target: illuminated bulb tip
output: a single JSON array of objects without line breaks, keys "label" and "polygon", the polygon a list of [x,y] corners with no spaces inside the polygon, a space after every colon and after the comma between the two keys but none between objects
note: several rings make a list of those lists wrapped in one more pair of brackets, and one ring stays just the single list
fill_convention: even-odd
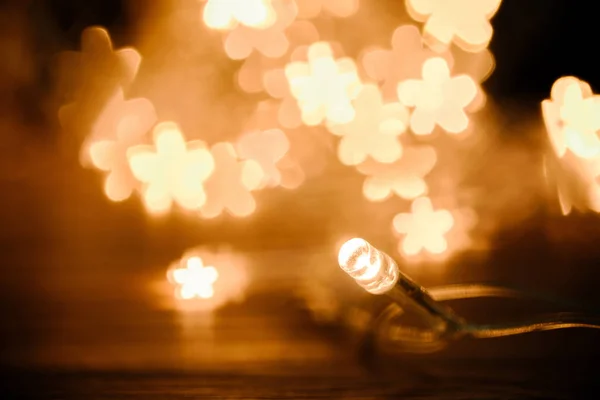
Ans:
[{"label": "illuminated bulb tip", "polygon": [[342,270],[349,274],[362,287],[367,291],[373,294],[381,294],[390,290],[395,284],[399,277],[399,270],[397,265],[391,257],[385,253],[377,249],[363,239],[355,238],[344,243],[340,249],[338,256],[338,262]]}]

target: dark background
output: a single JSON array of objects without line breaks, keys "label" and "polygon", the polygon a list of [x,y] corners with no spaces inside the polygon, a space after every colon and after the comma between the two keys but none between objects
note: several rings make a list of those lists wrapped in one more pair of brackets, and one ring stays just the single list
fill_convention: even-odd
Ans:
[{"label": "dark background", "polygon": [[[139,392],[145,399],[184,396],[290,398],[359,396],[421,398],[573,398],[596,388],[599,334],[593,331],[564,331],[534,334],[516,338],[460,343],[436,355],[394,357],[367,350],[373,360],[366,366],[342,327],[316,325],[298,299],[289,293],[297,278],[296,273],[281,274],[251,292],[246,303],[229,306],[216,316],[214,355],[248,351],[248,357],[213,356],[207,362],[202,351],[189,349],[205,333],[198,326],[189,339],[182,338],[177,314],[157,308],[143,288],[148,280],[159,278],[168,264],[190,246],[226,243],[249,255],[264,278],[274,267],[295,271],[310,263],[335,264],[335,259],[325,250],[336,233],[355,232],[385,237],[371,222],[368,207],[358,212],[350,206],[338,207],[341,197],[356,195],[357,179],[350,178],[332,186],[319,178],[298,193],[276,195],[250,223],[226,218],[199,226],[178,215],[158,223],[147,220],[135,202],[114,206],[101,195],[99,177],[78,167],[75,156],[66,156],[59,151],[60,131],[55,111],[58,105],[51,65],[57,51],[78,49],[81,30],[93,24],[108,28],[116,48],[130,44],[135,21],[146,13],[146,2],[105,0],[13,1],[1,5],[2,53],[12,55],[0,67],[0,110],[2,143],[0,147],[0,263],[3,272],[0,281],[0,356],[6,393],[91,399],[93,394],[124,398]],[[496,71],[484,86],[505,117],[499,140],[514,146],[532,146],[523,159],[507,166],[509,173],[496,183],[527,191],[539,165],[545,138],[540,130],[527,127],[540,125],[539,102],[547,97],[555,79],[572,74],[600,88],[597,48],[600,41],[596,1],[504,0],[493,22],[495,30],[491,48],[497,60]],[[452,259],[453,271],[443,282],[432,280],[423,284],[490,280],[552,293],[599,310],[600,221],[596,215],[577,212],[565,218],[556,215],[553,203],[540,198],[534,210],[522,220],[495,233],[484,258],[475,250]],[[545,308],[538,305],[460,302],[455,305],[463,314],[516,318]],[[34,60],[26,69],[19,62],[19,43],[26,43]],[[391,14],[404,7],[401,1],[378,0]],[[308,376],[280,381],[276,375]],[[283,211],[292,207],[300,210],[293,217]],[[488,162],[503,164],[500,154]],[[295,196],[303,197],[301,208]]]}]

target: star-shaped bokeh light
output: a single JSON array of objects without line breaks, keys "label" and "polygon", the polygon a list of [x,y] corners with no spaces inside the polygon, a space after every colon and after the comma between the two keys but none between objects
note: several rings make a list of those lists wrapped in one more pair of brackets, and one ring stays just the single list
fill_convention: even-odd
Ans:
[{"label": "star-shaped bokeh light", "polygon": [[95,123],[91,133],[89,143],[84,144],[82,150],[83,162],[89,156],[92,165],[99,170],[107,172],[104,188],[106,196],[113,201],[121,201],[129,198],[133,190],[138,183],[131,171],[126,153],[130,147],[142,144],[145,136],[156,122],[156,112],[151,102],[143,98],[125,100],[122,90],[117,90],[115,95],[111,98]]},{"label": "star-shaped bokeh light", "polygon": [[450,211],[442,209],[440,210],[434,210],[430,199],[426,197],[419,197],[413,201],[410,213],[401,213],[396,215],[393,220],[393,228],[396,233],[404,236],[399,247],[399,252],[408,256],[413,256],[418,254],[422,251],[426,251],[432,254],[442,254],[447,250],[448,246],[445,236],[454,225],[454,219]]},{"label": "star-shaped bokeh light", "polygon": [[437,155],[435,149],[430,146],[423,145],[421,146],[408,146],[404,148],[402,157],[398,160],[389,164],[376,162],[372,160],[368,160],[357,167],[358,171],[367,176],[363,185],[363,194],[365,198],[371,201],[377,202],[385,200],[394,195],[404,199],[411,200],[423,195],[427,193],[428,188],[424,177],[432,170],[436,163],[437,159]]},{"label": "star-shaped bokeh light", "polygon": [[169,271],[168,276],[172,284],[176,286],[176,296],[182,300],[201,299],[208,299],[213,297],[214,293],[213,285],[219,277],[218,272],[214,266],[204,266],[201,258],[196,256],[186,259],[184,264],[177,267]]},{"label": "star-shaped bokeh light", "polygon": [[290,44],[286,34],[286,30],[294,21],[297,14],[297,10],[293,3],[281,1],[274,1],[271,6],[274,14],[274,22],[266,27],[250,27],[243,25],[239,25],[229,32],[226,37],[224,45],[225,51],[230,58],[236,60],[244,59],[250,56],[255,50],[264,56],[270,58],[278,58],[284,55],[288,50]]},{"label": "star-shaped bokeh light", "polygon": [[264,29],[269,27],[275,23],[276,16],[272,6],[272,0],[205,0],[202,16],[206,26],[212,29],[223,30],[228,30],[233,29],[239,25],[253,28]]},{"label": "star-shaped bokeh light", "polygon": [[551,99],[543,100],[542,105],[543,115],[551,143],[557,155],[562,158],[568,150],[578,157],[586,159],[592,159],[600,156],[600,140],[598,136],[600,129],[600,96],[594,95],[589,84],[574,77],[562,77],[554,83],[551,93]]},{"label": "star-shaped bokeh light", "polygon": [[187,142],[176,124],[172,122],[162,122],[154,128],[154,138],[155,146],[143,145],[130,148],[127,155],[133,175],[145,185],[142,192],[144,202],[148,210],[153,213],[163,213],[170,210],[173,202],[185,209],[192,210],[200,208],[206,202],[206,196],[203,186],[204,181],[210,176],[213,171],[215,164],[211,154],[202,141]]},{"label": "star-shaped bokeh light", "polygon": [[464,132],[468,127],[469,119],[464,109],[476,98],[478,91],[478,86],[469,75],[451,76],[448,64],[443,58],[435,57],[428,59],[422,66],[422,80],[413,79],[402,82],[398,85],[398,97],[403,104],[414,109],[411,115],[410,126],[412,131],[418,135],[426,135],[432,133],[436,125],[453,134]]},{"label": "star-shaped bokeh light", "polygon": [[420,22],[426,22],[423,29],[426,37],[430,37],[443,47],[447,47],[452,42],[467,51],[479,51],[488,46],[494,32],[489,20],[494,16],[500,6],[501,0],[405,0],[408,11],[412,18]]},{"label": "star-shaped bokeh light", "polygon": [[409,114],[405,107],[398,102],[385,104],[378,86],[373,84],[366,84],[361,90],[353,105],[355,109],[355,117],[348,124],[332,125],[329,128],[331,132],[341,137],[338,149],[338,156],[341,162],[346,165],[358,165],[370,157],[375,160],[384,163],[391,163],[399,159],[402,155],[402,146],[398,137],[407,129]]},{"label": "star-shaped bokeh light", "polygon": [[306,125],[314,126],[326,121],[330,124],[341,124],[350,122],[354,117],[355,112],[351,101],[356,98],[362,85],[354,61],[350,58],[334,59],[332,47],[326,42],[318,42],[311,45],[308,50],[308,62],[292,62],[286,66],[285,73],[292,95],[296,99],[302,115],[302,120]]},{"label": "star-shaped bokeh light", "polygon": [[211,149],[215,164],[214,172],[204,185],[207,196],[206,202],[200,209],[200,215],[205,218],[214,218],[227,211],[234,216],[239,217],[249,216],[256,210],[256,202],[251,191],[257,189],[263,180],[264,174],[259,163],[253,160],[239,160],[234,147],[231,143],[222,142],[214,145]]}]

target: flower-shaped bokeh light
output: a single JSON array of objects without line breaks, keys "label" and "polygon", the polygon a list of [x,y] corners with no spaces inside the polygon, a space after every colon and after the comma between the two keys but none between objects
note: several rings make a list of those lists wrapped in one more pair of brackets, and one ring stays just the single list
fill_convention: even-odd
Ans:
[{"label": "flower-shaped bokeh light", "polygon": [[594,95],[589,84],[574,77],[563,77],[556,81],[552,87],[551,98],[542,102],[542,108],[545,122],[551,142],[556,153],[559,157],[563,157],[568,150],[580,158],[591,159],[600,156],[600,139],[597,135],[600,131],[600,96]]},{"label": "flower-shaped bokeh light", "polygon": [[272,0],[207,0],[202,13],[203,20],[208,28],[220,30],[228,30],[233,29],[239,25],[261,29],[267,28],[275,23],[276,17],[275,13],[272,7]]},{"label": "flower-shaped bokeh light", "polygon": [[405,107],[399,102],[384,104],[380,89],[375,85],[367,83],[361,90],[353,105],[355,109],[355,118],[346,124],[328,126],[331,132],[341,137],[338,149],[338,156],[341,162],[346,165],[357,165],[366,160],[369,156],[375,160],[384,163],[391,163],[399,159],[402,155],[402,146],[398,137],[407,129],[409,114]]},{"label": "flower-shaped bokeh light", "polygon": [[406,0],[407,9],[412,18],[420,22],[425,22],[424,29],[424,35],[435,40],[435,44],[440,44],[442,48],[447,47],[452,41],[464,50],[476,52],[488,46],[494,32],[489,20],[494,16],[500,6],[501,0]]},{"label": "flower-shaped bokeh light", "polygon": [[422,80],[413,79],[402,82],[398,85],[398,97],[403,104],[414,109],[411,115],[410,128],[416,135],[426,135],[432,133],[437,124],[447,132],[454,134],[464,132],[468,127],[470,121],[464,109],[471,104],[478,94],[478,86],[469,75],[450,76],[450,67],[442,57],[429,58],[423,65],[422,72]]},{"label": "flower-shaped bokeh light", "polygon": [[[397,99],[396,89],[398,84],[404,80],[420,78],[423,63],[428,59],[437,55],[432,50],[424,46],[421,34],[418,28],[413,25],[404,25],[395,29],[392,35],[391,44],[391,49],[376,48],[368,49],[361,55],[361,63],[364,68],[367,75],[372,79],[381,83],[382,92],[386,100]],[[447,59],[448,63],[452,66],[452,57],[449,52],[445,52],[442,56]]]},{"label": "flower-shaped bokeh light", "polygon": [[401,159],[389,164],[376,162],[372,160],[368,160],[357,167],[358,171],[367,176],[363,185],[363,194],[366,199],[375,202],[383,201],[394,195],[409,200],[414,199],[427,193],[428,188],[424,178],[435,166],[437,159],[437,155],[434,147],[422,145],[424,146],[415,146],[405,147]]},{"label": "flower-shaped bokeh light", "polygon": [[113,201],[121,201],[129,198],[133,190],[138,183],[131,171],[126,153],[130,147],[142,144],[145,136],[156,122],[156,113],[151,102],[143,98],[124,100],[122,91],[118,90],[109,101],[97,120],[90,136],[89,144],[84,144],[82,150],[83,161],[87,160],[88,155],[93,166],[108,173],[105,180],[104,190],[107,197]]},{"label": "flower-shaped bokeh light", "polygon": [[275,16],[275,20],[270,26],[257,28],[243,25],[239,25],[229,32],[226,37],[224,47],[227,54],[231,59],[238,60],[244,59],[250,56],[255,50],[266,57],[273,58],[278,58],[284,55],[288,50],[290,44],[286,34],[286,30],[294,21],[297,14],[297,10],[293,3],[281,1],[274,1],[272,4],[272,9]]},{"label": "flower-shaped bokeh light", "polygon": [[260,130],[248,132],[241,136],[236,145],[237,153],[241,159],[252,160],[256,161],[260,166],[263,172],[263,177],[258,188],[267,187],[273,187],[279,185],[282,179],[278,164],[282,160],[289,150],[290,144],[284,132],[278,129],[269,129],[271,130],[260,131]]},{"label": "flower-shaped bokeh light", "polygon": [[170,270],[168,275],[173,284],[177,285],[176,292],[176,296],[185,300],[196,298],[207,299],[213,297],[214,293],[213,284],[217,281],[219,274],[214,266],[204,266],[201,257],[193,256],[184,261],[186,265]]},{"label": "flower-shaped bokeh light", "polygon": [[554,84],[551,91],[551,99],[542,101],[542,110],[546,127],[553,150],[557,157],[557,163],[546,162],[546,168],[552,167],[557,185],[558,197],[563,214],[569,214],[573,207],[581,209],[590,209],[600,213],[600,140],[598,136],[600,132],[600,96],[594,94],[589,84],[571,76],[558,79]]},{"label": "flower-shaped bokeh light", "polygon": [[106,29],[99,27],[85,28],[81,35],[81,52],[67,51],[59,54],[58,59],[59,67],[68,83],[76,101],[80,101],[84,97],[99,98],[104,92],[110,95],[119,87],[127,87],[133,80],[137,74],[141,61],[141,56],[138,51],[133,48],[124,48],[114,51],[110,37]]},{"label": "flower-shaped bokeh light", "polygon": [[351,101],[356,98],[361,88],[361,82],[354,61],[350,58],[334,59],[331,46],[325,42],[318,42],[311,45],[308,50],[308,62],[292,62],[286,66],[285,73],[292,95],[297,101],[301,111],[303,121],[306,125],[314,126],[326,121],[330,124],[341,124],[350,122],[354,118],[355,112]]},{"label": "flower-shaped bokeh light", "polygon": [[449,248],[445,236],[454,225],[454,219],[450,211],[442,209],[440,210],[434,210],[430,199],[426,197],[421,197],[414,200],[412,204],[410,213],[401,213],[396,215],[393,220],[393,228],[396,233],[404,236],[399,246],[399,252],[407,256],[413,256],[418,254],[422,251],[426,251],[432,254],[442,254]]},{"label": "flower-shaped bokeh light", "polygon": [[[248,93],[259,93],[265,89],[265,74],[269,71],[280,71],[279,81],[276,85],[282,86],[287,85],[282,68],[285,63],[287,57],[273,58],[266,57],[259,52],[252,52],[252,54],[245,59],[237,74],[237,83],[242,90]],[[303,46],[307,46],[315,42],[319,41],[319,33],[314,24],[309,21],[300,20],[302,21],[296,21],[286,29],[286,36],[289,43],[289,48],[297,48]]]},{"label": "flower-shaped bokeh light", "polygon": [[168,280],[157,283],[156,289],[164,296],[168,296],[165,300],[165,306],[170,307],[174,306],[181,311],[194,312],[194,316],[198,316],[196,312],[210,312],[230,302],[238,302],[243,300],[249,281],[249,277],[246,267],[246,258],[227,249],[219,249],[215,251],[201,247],[187,251],[179,260],[174,262],[168,267],[166,276]]},{"label": "flower-shaped bokeh light", "polygon": [[198,209],[205,203],[206,199],[203,183],[212,173],[215,165],[212,155],[201,140],[186,143],[184,136],[175,123],[171,122],[162,122],[155,127],[154,132],[155,146],[142,145],[130,148],[127,155],[133,175],[144,184],[143,193],[143,200],[149,212],[156,213],[164,213],[171,209],[173,201],[183,208],[190,210]]},{"label": "flower-shaped bokeh light", "polygon": [[253,160],[240,161],[233,145],[229,143],[222,142],[214,145],[210,150],[215,163],[215,170],[204,186],[206,191],[207,197],[206,203],[200,208],[200,215],[205,218],[213,218],[218,216],[225,210],[234,216],[243,217],[252,214],[256,208],[256,203],[251,191],[257,189],[263,180],[264,173],[259,163]]},{"label": "flower-shaped bokeh light", "polygon": [[360,3],[360,0],[296,0],[299,10],[299,17],[309,19],[317,17],[323,12],[332,16],[341,18],[350,17],[358,11]]}]

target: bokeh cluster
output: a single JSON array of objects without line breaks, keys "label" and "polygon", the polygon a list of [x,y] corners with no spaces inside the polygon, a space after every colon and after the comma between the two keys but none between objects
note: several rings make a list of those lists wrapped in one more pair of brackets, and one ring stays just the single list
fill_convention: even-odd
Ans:
[{"label": "bokeh cluster", "polygon": [[[233,218],[252,218],[265,197],[260,192],[295,190],[300,199],[302,187],[317,175],[326,180],[322,159],[327,158],[356,176],[364,204],[387,208],[388,236],[394,238],[398,255],[406,264],[444,260],[473,243],[468,236],[479,224],[474,197],[460,192],[459,172],[467,163],[468,150],[486,140],[489,103],[482,85],[494,71],[495,60],[488,47],[494,34],[490,22],[501,5],[501,0],[405,0],[401,7],[406,21],[382,33],[382,29],[363,29],[358,38],[337,27],[343,20],[358,30],[377,23],[373,4],[364,0],[199,0],[174,3],[171,17],[161,20],[162,28],[152,37],[153,25],[141,35],[139,47],[114,48],[108,32],[102,27],[89,27],[82,33],[80,50],[60,54],[61,63],[72,75],[69,102],[60,109],[60,120],[65,131],[80,133],[80,162],[103,176],[105,197],[114,202],[139,201],[152,217],[178,212],[190,218],[211,219],[228,215]],[[587,83],[572,76],[559,78],[541,107],[552,150],[546,159],[546,175],[553,178],[564,215],[576,208],[600,212],[600,100]],[[192,259],[191,264],[169,277],[182,299],[210,297],[208,287],[220,277]],[[191,275],[206,283],[201,287],[185,284]],[[328,143],[325,155],[315,144]],[[179,43],[176,51],[170,48],[171,41]],[[146,51],[153,61],[145,65]]]}]

